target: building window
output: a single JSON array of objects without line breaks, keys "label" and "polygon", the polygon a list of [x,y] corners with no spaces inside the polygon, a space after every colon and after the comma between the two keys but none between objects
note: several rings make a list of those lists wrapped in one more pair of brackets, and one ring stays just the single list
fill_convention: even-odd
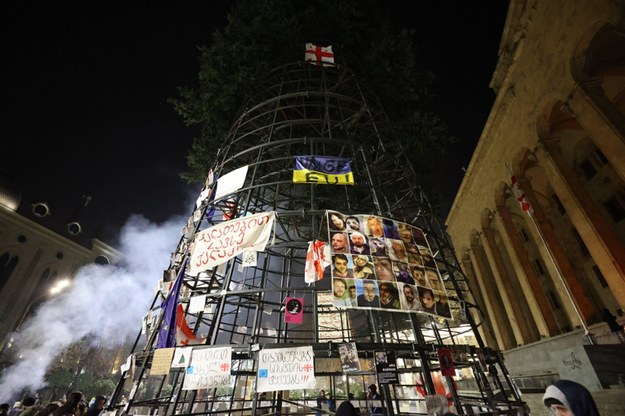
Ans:
[{"label": "building window", "polygon": [[595,147],[588,157],[579,163],[578,167],[580,172],[586,181],[592,179],[604,165],[608,162],[605,156],[599,149]]},{"label": "building window", "polygon": [[562,215],[566,213],[566,211],[563,205],[560,200],[557,196],[556,194],[552,194],[552,198],[556,207],[558,212]]},{"label": "building window", "polygon": [[554,293],[551,290],[547,292],[547,297],[551,305],[552,309],[556,310],[559,309],[560,309],[560,305]]},{"label": "building window", "polygon": [[543,266],[542,265],[542,261],[541,263],[540,259],[534,259],[533,261],[532,259],[532,263],[535,269],[535,270],[539,275],[544,276],[546,273]]},{"label": "building window", "polygon": [[9,253],[5,253],[0,256],[0,290],[2,289],[8,280],[17,265],[19,261],[19,256],[10,257]]},{"label": "building window", "polygon": [[618,192],[613,195],[610,199],[606,200],[603,204],[611,218],[616,223],[620,222],[621,220],[625,218],[625,189],[621,188]]},{"label": "building window", "polygon": [[583,240],[575,228],[574,227],[571,231],[575,238],[578,244],[583,255],[585,256],[589,255],[589,252]]},{"label": "building window", "polygon": [[592,268],[596,276],[602,287],[608,287],[608,284],[600,270],[597,265],[594,265]]}]

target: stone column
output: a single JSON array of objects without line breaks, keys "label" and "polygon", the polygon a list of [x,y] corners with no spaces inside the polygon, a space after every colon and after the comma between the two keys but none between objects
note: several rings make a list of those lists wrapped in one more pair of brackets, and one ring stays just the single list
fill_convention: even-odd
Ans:
[{"label": "stone column", "polygon": [[492,319],[490,318],[486,309],[486,303],[482,295],[484,292],[480,286],[472,263],[470,257],[466,257],[461,261],[460,265],[464,273],[469,278],[469,285],[470,291],[468,296],[472,297],[468,300],[476,304],[480,310],[472,309],[474,320],[474,322],[482,324],[477,328],[485,345],[495,349],[500,349],[494,336],[494,332],[491,323]]},{"label": "stone column", "polygon": [[507,274],[501,254],[495,240],[493,229],[488,226],[484,226],[481,236],[482,242],[494,279],[504,309],[510,323],[516,341],[514,346],[526,344],[529,340],[527,328],[525,326],[525,320],[521,313],[520,308],[514,307],[511,300],[514,296],[512,285],[510,283],[510,278]]},{"label": "stone column", "polygon": [[516,342],[509,328],[509,324],[507,320],[506,312],[498,301],[499,294],[497,290],[497,286],[492,277],[490,267],[482,257],[483,253],[479,253],[480,247],[476,245],[471,247],[469,254],[472,262],[476,267],[475,271],[477,279],[482,290],[488,315],[498,344],[501,349],[506,349],[516,347]]},{"label": "stone column", "polygon": [[507,249],[514,269],[517,273],[521,287],[539,333],[539,337],[547,337],[558,334],[560,332],[554,315],[547,298],[545,292],[540,283],[538,275],[532,266],[527,252],[512,219],[511,212],[505,204],[502,203],[497,205],[497,220],[504,232],[501,233],[503,242]]},{"label": "stone column", "polygon": [[572,98],[568,101],[568,105],[574,114],[577,120],[584,130],[589,133],[593,141],[606,157],[624,181],[625,179],[625,141],[623,128],[625,124],[623,120],[625,116],[606,98],[600,83],[596,82],[585,82],[583,86],[578,86]]},{"label": "stone column", "polygon": [[[620,307],[625,310],[625,249],[614,232],[611,226],[601,213],[570,165],[562,154],[557,140],[543,140],[537,150],[537,158],[547,174],[549,181],[565,208],[571,220],[603,275]],[[582,307],[583,299],[589,300],[585,296],[581,297],[576,294],[575,296],[584,311],[586,317],[591,317],[592,307]],[[598,309],[593,309],[595,313],[599,314]]]}]

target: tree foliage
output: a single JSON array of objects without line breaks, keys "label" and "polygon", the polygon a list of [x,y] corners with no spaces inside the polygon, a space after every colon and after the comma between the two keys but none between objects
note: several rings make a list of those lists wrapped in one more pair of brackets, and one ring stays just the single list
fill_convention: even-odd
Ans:
[{"label": "tree foliage", "polygon": [[273,68],[303,59],[305,42],[311,42],[320,45],[332,45],[338,64],[346,65],[362,79],[376,95],[370,98],[379,101],[388,115],[398,138],[409,145],[409,151],[417,156],[438,147],[449,140],[447,130],[437,117],[425,110],[432,75],[418,65],[417,50],[413,43],[412,32],[393,27],[386,6],[376,0],[240,0],[231,13],[225,28],[214,32],[211,45],[200,48],[200,67],[197,86],[179,88],[179,98],[170,100],[188,125],[202,125],[202,135],[195,139],[188,156],[190,171],[184,176],[190,180],[202,179],[246,98],[251,94],[262,79]]}]

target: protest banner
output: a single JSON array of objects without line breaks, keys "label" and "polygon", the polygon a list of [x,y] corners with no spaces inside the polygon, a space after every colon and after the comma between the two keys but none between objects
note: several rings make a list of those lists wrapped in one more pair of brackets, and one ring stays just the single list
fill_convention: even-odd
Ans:
[{"label": "protest banner", "polygon": [[267,213],[261,213],[228,221],[217,225],[197,233],[192,251],[189,269],[189,274],[196,275],[203,271],[224,263],[228,260],[247,250],[263,251],[269,239],[273,226],[275,215],[274,211]]},{"label": "protest banner", "polygon": [[229,387],[232,383],[230,372],[231,364],[231,347],[214,348],[193,349],[191,356],[191,364],[187,367],[182,390],[208,389],[222,387]]},{"label": "protest banner", "polygon": [[314,361],[314,354],[311,346],[301,347],[274,349],[264,349],[260,351],[258,356],[257,393],[281,390],[289,390],[310,389],[315,388]]}]

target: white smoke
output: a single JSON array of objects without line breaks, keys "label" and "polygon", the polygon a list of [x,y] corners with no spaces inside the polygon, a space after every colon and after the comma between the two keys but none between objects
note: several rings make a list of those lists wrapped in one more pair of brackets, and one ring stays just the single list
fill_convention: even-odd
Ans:
[{"label": "white smoke", "polygon": [[126,256],[122,264],[105,266],[91,265],[81,268],[68,288],[39,307],[35,315],[23,324],[19,333],[14,333],[15,347],[21,358],[13,365],[6,369],[0,381],[0,402],[8,402],[24,389],[34,390],[45,386],[44,376],[50,364],[68,346],[86,336],[105,344],[136,336],[141,327],[141,322],[153,299],[155,286],[168,266],[171,253],[176,248],[184,218],[173,219],[161,225],[152,224],[141,216],[132,216],[121,231],[119,250]]}]

